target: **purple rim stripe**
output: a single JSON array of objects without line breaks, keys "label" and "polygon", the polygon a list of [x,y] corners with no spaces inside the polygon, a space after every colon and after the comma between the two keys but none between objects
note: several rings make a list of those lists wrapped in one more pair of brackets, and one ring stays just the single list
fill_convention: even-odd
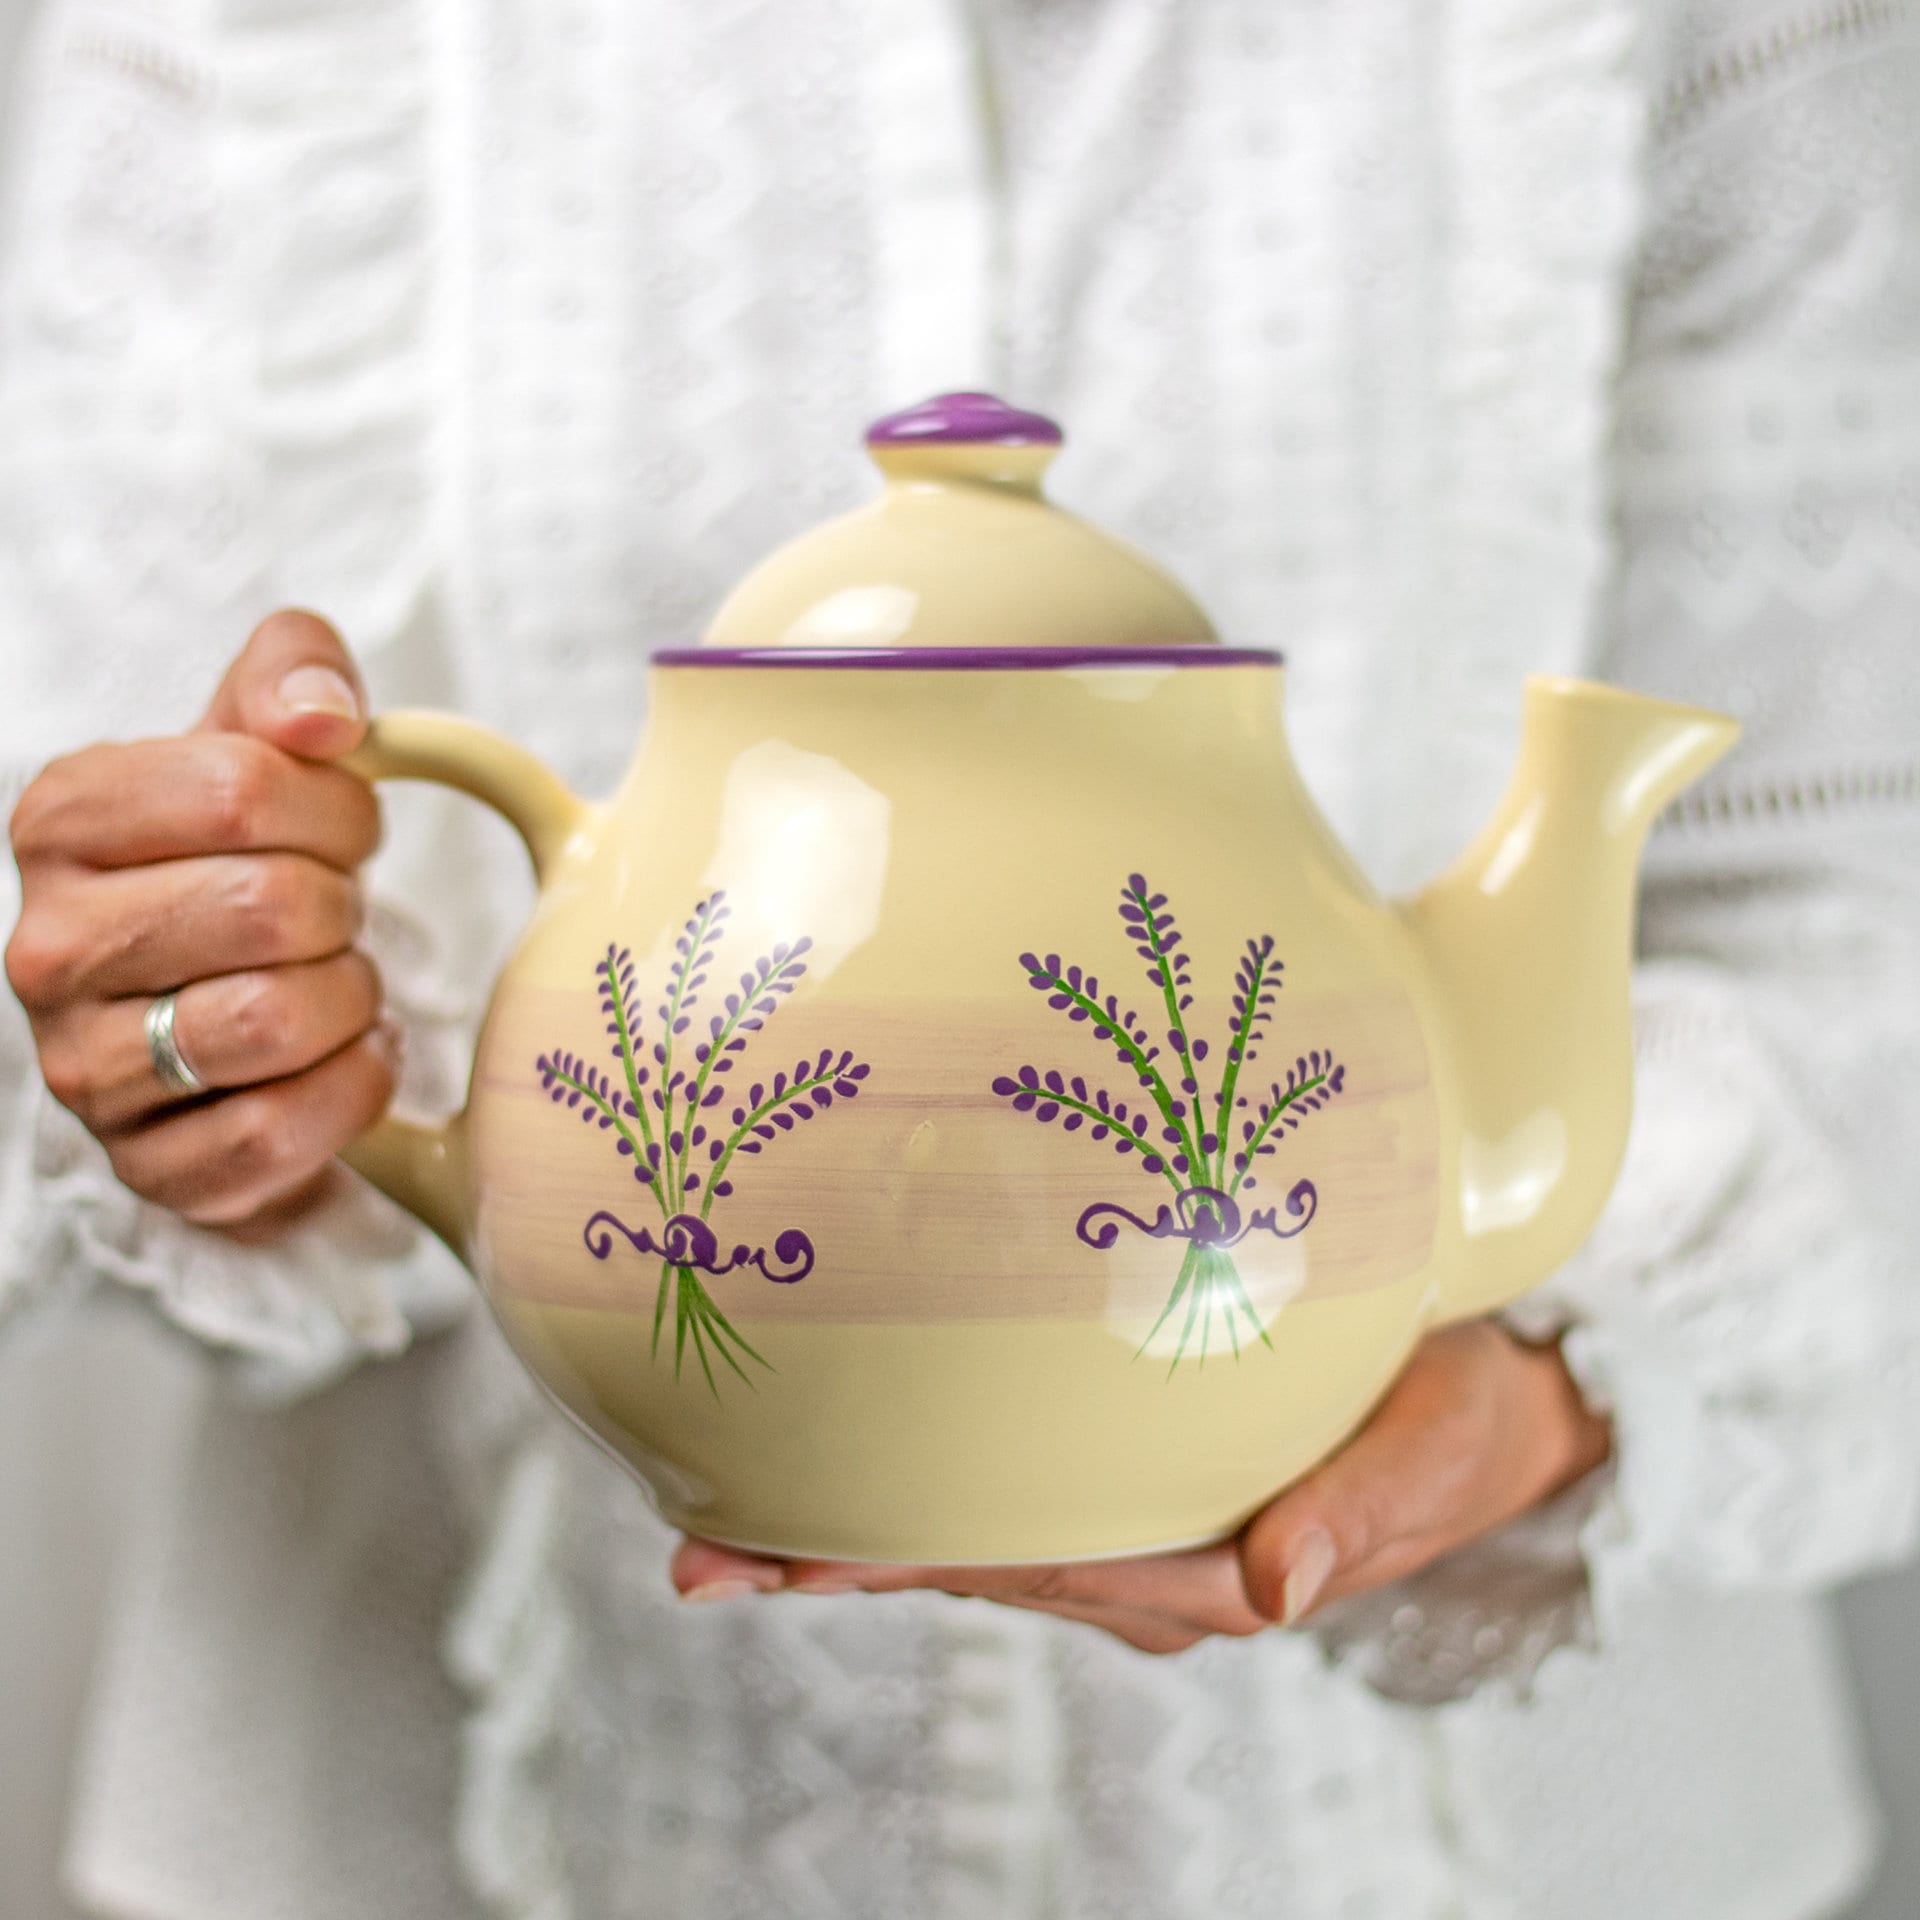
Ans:
[{"label": "purple rim stripe", "polygon": [[772,648],[738,649],[698,648],[665,649],[652,655],[653,664],[664,667],[828,668],[877,670],[1006,671],[1118,667],[1279,667],[1284,656],[1276,649],[1190,644],[1155,646]]}]

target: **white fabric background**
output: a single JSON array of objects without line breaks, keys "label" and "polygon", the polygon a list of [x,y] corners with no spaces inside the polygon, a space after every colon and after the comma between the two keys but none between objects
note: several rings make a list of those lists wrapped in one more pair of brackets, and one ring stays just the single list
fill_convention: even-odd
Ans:
[{"label": "white fabric background", "polygon": [[[0,1373],[0,1913],[8,1920],[62,1920],[68,1912],[52,1889],[52,1870],[73,1716],[85,1684],[102,1585],[110,1576],[115,1536],[142,1504],[143,1491],[166,1473],[189,1361],[130,1316],[56,1344],[14,1351]],[[1855,1920],[1909,1920],[1920,1911],[1920,1573],[1865,1586],[1847,1602],[1848,1627],[1888,1816],[1892,1850],[1882,1882]],[[7,57],[31,0],[0,0],[0,84],[8,72]]]}]

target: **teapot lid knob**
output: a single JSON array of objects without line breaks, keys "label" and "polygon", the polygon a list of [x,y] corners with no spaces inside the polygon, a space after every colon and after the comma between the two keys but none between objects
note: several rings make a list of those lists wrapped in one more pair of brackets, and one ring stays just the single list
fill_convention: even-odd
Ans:
[{"label": "teapot lid knob", "polygon": [[1060,447],[1064,437],[1058,424],[1046,416],[1009,405],[990,393],[962,391],[937,395],[873,422],[865,436],[866,445],[875,448],[920,444]]}]

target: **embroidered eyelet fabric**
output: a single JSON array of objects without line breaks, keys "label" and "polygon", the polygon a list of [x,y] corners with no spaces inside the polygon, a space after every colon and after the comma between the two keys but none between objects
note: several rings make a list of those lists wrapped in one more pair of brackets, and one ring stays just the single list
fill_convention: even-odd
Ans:
[{"label": "embroidered eyelet fabric", "polygon": [[[1909,1550],[1920,1474],[1912,1167],[1920,1080],[1920,674],[1920,25],[1912,7],[1394,0],[1333,11],[1257,0],[831,0],[690,6],[608,0],[136,0],[46,8],[29,75],[0,320],[0,767],[15,792],[51,747],[184,724],[257,614],[299,600],[338,619],[382,704],[445,704],[508,727],[590,794],[613,784],[639,727],[648,654],[689,640],[733,579],[772,544],[865,493],[857,427],[925,390],[989,384],[1067,421],[1057,495],[1163,557],[1239,643],[1284,645],[1296,756],[1336,828],[1384,889],[1416,885],[1467,840],[1506,777],[1525,671],[1588,671],[1739,713],[1748,741],[1655,835],[1642,908],[1636,1128],[1617,1197],[1587,1247],[1511,1318],[1564,1344],[1582,1388],[1617,1421],[1617,1461],[1529,1520],[1319,1624],[1154,1661],[1077,1626],[933,1595],[681,1607],[664,1580],[671,1541],[625,1480],[537,1401],[442,1252],[359,1187],[279,1249],[243,1250],[143,1207],[36,1083],[18,1010],[1,1019],[0,1293],[19,1322],[100,1282],[132,1288],[221,1357],[184,1472],[131,1567],[76,1796],[72,1878],[101,1913],[201,1920],[489,1913],[521,1920],[890,1916],[1812,1920],[1862,1879],[1873,1837],[1819,1588]],[[457,801],[395,798],[373,933],[423,1102],[450,1105],[487,984],[529,896],[507,835]]]}]

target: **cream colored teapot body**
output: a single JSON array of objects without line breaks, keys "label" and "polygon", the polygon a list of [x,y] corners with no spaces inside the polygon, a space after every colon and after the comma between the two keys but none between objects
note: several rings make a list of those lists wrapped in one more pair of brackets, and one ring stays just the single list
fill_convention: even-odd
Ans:
[{"label": "cream colored teapot body", "polygon": [[486,1014],[466,1111],[440,1128],[386,1121],[348,1157],[468,1258],[519,1354],[560,1403],[634,1468],[674,1525],[781,1554],[954,1563],[1125,1554],[1221,1537],[1363,1420],[1425,1329],[1500,1305],[1544,1277],[1584,1236],[1616,1175],[1631,1103],[1627,987],[1637,852],[1653,815],[1733,740],[1723,718],[1576,681],[1531,682],[1519,768],[1494,822],[1451,872],[1411,902],[1381,901],[1331,838],[1286,752],[1278,655],[1224,646],[1165,574],[1044,503],[1037,482],[1058,430],[980,396],[947,396],[875,428],[883,499],[777,554],[728,602],[703,648],[657,658],[646,734],[617,796],[590,806],[497,735],[439,715],[385,716],[358,761],[369,776],[442,779],[497,805],[528,842],[541,898]]}]

